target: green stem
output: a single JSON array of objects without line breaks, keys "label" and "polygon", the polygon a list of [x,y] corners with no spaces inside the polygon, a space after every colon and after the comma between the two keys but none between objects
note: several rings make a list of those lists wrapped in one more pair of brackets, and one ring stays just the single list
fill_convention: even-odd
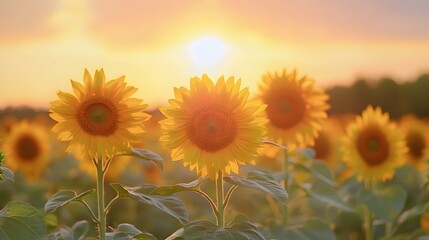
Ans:
[{"label": "green stem", "polygon": [[[283,171],[284,177],[284,188],[287,192],[288,184],[288,175],[289,159],[289,155],[287,151],[288,150],[284,150],[284,167]],[[285,226],[288,224],[288,206],[283,206],[283,222]]]},{"label": "green stem", "polygon": [[223,176],[222,171],[219,171],[218,174],[216,181],[217,205],[217,207],[219,215],[217,219],[217,224],[218,226],[223,228],[224,226],[224,195]]},{"label": "green stem", "polygon": [[89,212],[91,216],[91,218],[95,224],[98,224],[98,219],[95,215],[90,206],[83,200],[79,200],[79,202],[80,202],[86,207]]},{"label": "green stem", "polygon": [[102,158],[98,158],[98,162],[96,163],[97,173],[97,192],[98,214],[98,220],[99,234],[100,240],[105,240],[106,238],[106,214],[104,204],[104,182],[105,172],[103,168],[103,163]]},{"label": "green stem", "polygon": [[194,189],[196,190],[192,190],[198,193],[205,198],[206,198],[206,199],[209,203],[211,207],[214,214],[215,214],[216,220],[219,216],[219,213],[216,205],[212,199],[211,199],[209,195],[208,195],[200,189]]},{"label": "green stem", "polygon": [[288,157],[289,158],[287,150],[284,150],[284,167],[283,171],[284,177],[284,187],[287,192],[288,180],[288,173],[289,161]]},{"label": "green stem", "polygon": [[392,234],[392,232],[393,224],[391,222],[387,222],[385,228],[385,236],[386,238],[390,238]]},{"label": "green stem", "polygon": [[[371,213],[368,207],[366,205],[365,207],[365,239],[368,240],[372,240],[372,220]],[[365,180],[365,188],[370,191],[372,191],[372,182],[370,178],[369,180]]]}]

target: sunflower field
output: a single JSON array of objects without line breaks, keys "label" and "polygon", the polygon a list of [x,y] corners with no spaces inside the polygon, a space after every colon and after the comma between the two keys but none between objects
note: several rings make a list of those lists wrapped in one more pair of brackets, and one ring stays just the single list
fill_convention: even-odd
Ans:
[{"label": "sunflower field", "polygon": [[368,105],[358,114],[327,114],[337,106],[331,102],[329,93],[316,85],[314,80],[297,72],[284,70],[263,75],[255,95],[235,77],[213,79],[206,75],[191,78],[188,86],[173,87],[174,96],[165,107],[151,108],[140,99],[132,96],[138,90],[127,83],[124,76],[108,81],[102,68],[92,75],[85,69],[82,81],[71,80],[72,92],[58,91],[57,98],[51,102],[49,111],[20,108],[4,108],[1,117],[1,153],[0,239],[256,239],[423,239],[429,236],[429,196],[426,173],[429,155],[428,122],[410,113],[394,120],[379,106]]},{"label": "sunflower field", "polygon": [[0,0],[0,240],[424,240],[429,238],[429,0],[334,1],[164,0]]}]

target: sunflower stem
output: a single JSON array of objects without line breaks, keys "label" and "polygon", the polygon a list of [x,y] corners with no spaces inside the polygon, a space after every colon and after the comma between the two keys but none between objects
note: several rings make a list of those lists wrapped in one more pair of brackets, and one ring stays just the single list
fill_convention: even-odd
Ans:
[{"label": "sunflower stem", "polygon": [[225,197],[224,204],[223,203],[224,207],[225,208],[226,208],[232,195],[232,194],[237,187],[238,187],[237,185],[233,185],[228,191]]},{"label": "sunflower stem", "polygon": [[[368,240],[372,240],[372,220],[371,213],[368,207],[369,206],[365,206],[365,239]],[[372,180],[370,179],[366,179],[364,183],[366,189],[370,191],[372,191]]]},{"label": "sunflower stem", "polygon": [[219,213],[216,205],[212,199],[211,199],[209,195],[208,195],[200,189],[194,189],[196,190],[192,190],[198,193],[204,197],[209,203],[211,207],[213,212],[215,214],[216,220],[219,216]]},{"label": "sunflower stem", "polygon": [[89,212],[91,216],[91,218],[95,224],[98,224],[99,223],[98,219],[94,213],[91,208],[88,204],[88,203],[83,200],[79,200],[79,202],[80,202],[86,207]]},{"label": "sunflower stem", "polygon": [[[284,177],[284,188],[287,192],[288,184],[288,175],[289,159],[289,155],[287,150],[284,150],[284,167],[283,171]],[[283,222],[285,226],[288,224],[288,206],[283,206]]]},{"label": "sunflower stem", "polygon": [[392,232],[393,224],[391,222],[387,222],[385,226],[385,236],[386,238],[390,238],[392,234]]},{"label": "sunflower stem", "polygon": [[106,238],[106,214],[104,204],[104,188],[105,172],[103,168],[102,160],[99,156],[97,164],[95,165],[97,170],[97,193],[98,215],[98,227],[100,240],[105,240]]},{"label": "sunflower stem", "polygon": [[217,218],[217,225],[222,228],[224,227],[224,190],[223,179],[223,175],[222,171],[219,171],[218,174],[216,181],[217,205],[217,207],[219,215]]}]

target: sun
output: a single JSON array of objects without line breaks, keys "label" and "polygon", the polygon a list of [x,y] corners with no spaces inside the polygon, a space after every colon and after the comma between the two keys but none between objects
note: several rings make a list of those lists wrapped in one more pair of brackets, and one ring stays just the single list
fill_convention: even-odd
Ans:
[{"label": "sun", "polygon": [[225,42],[220,39],[216,37],[210,36],[205,36],[197,39],[189,43],[187,47],[189,56],[196,67],[204,69],[215,65],[221,61],[224,58],[228,48]]}]

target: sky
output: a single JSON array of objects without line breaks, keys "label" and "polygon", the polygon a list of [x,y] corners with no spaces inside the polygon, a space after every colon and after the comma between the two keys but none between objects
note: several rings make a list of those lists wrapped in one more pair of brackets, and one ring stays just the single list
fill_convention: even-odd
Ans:
[{"label": "sky", "polygon": [[0,0],[0,107],[26,105],[48,109],[50,102],[57,99],[56,94],[59,90],[71,92],[70,79],[81,81],[85,67],[92,73],[103,67],[108,81],[125,75],[128,83],[140,89],[135,95],[154,107],[166,104],[168,99],[174,97],[173,87],[189,86],[189,78],[206,73],[216,81],[220,76],[241,78],[243,86],[249,87],[253,94],[257,94],[257,82],[268,72],[297,69],[299,75],[305,75],[314,79],[319,86],[349,85],[357,78],[362,77],[376,79],[388,76],[401,81],[415,80],[421,73],[429,73],[429,0],[404,1],[400,0],[357,1],[353,0],[263,0],[49,0]]}]

